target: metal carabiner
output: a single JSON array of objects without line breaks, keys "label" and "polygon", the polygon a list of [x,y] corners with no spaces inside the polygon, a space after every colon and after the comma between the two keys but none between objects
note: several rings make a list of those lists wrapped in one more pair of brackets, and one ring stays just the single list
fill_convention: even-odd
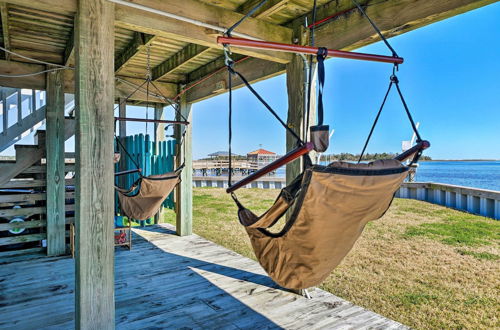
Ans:
[{"label": "metal carabiner", "polygon": [[230,57],[230,54],[232,54],[230,48],[228,44],[223,44],[224,56],[225,57],[224,61],[225,65],[232,68],[234,64],[234,60]]}]

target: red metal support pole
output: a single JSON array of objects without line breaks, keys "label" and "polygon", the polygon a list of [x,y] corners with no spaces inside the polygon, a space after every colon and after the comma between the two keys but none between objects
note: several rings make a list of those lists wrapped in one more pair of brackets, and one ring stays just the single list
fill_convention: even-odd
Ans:
[{"label": "red metal support pole", "polygon": [[[261,41],[248,39],[219,36],[216,41],[220,44],[234,45],[234,46],[258,49],[281,51],[282,52],[300,53],[307,54],[316,55],[318,51],[318,47],[305,46],[272,42]],[[405,59],[398,57],[370,54],[327,49],[327,57],[333,57],[351,59],[398,64],[402,64]]]},{"label": "red metal support pole", "polygon": [[119,117],[115,117],[115,120],[120,121],[125,121],[144,122],[158,123],[169,124],[178,124],[187,125],[190,123],[186,121],[165,120],[152,119],[134,118]]},{"label": "red metal support pole", "polygon": [[308,142],[303,145],[291,151],[282,157],[267,165],[255,172],[239,181],[230,187],[226,189],[226,192],[229,193],[233,192],[238,189],[279,168],[307,153],[314,149],[313,143]]},{"label": "red metal support pole", "polygon": [[393,159],[395,159],[402,162],[409,158],[415,154],[430,147],[430,142],[425,140],[423,140],[411,148],[398,155]]}]

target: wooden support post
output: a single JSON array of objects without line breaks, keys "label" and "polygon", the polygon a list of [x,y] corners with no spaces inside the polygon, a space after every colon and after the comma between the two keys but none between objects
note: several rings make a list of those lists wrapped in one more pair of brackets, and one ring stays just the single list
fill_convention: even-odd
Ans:
[{"label": "wooden support post", "polygon": [[[127,121],[118,121],[118,133],[119,131],[118,137],[125,146],[126,129]],[[119,98],[119,117],[126,118],[127,114],[126,113],[126,98]],[[121,152],[121,156],[122,158],[119,162],[119,171],[122,172],[128,170],[127,165],[127,159],[122,159],[127,157],[124,152],[124,151],[119,148],[118,150]],[[118,179],[118,183],[120,187],[125,188],[127,180],[126,176],[120,176]]]},{"label": "wooden support post", "polygon": [[[305,86],[306,73],[303,58],[299,55],[294,55],[291,61],[286,67],[288,99],[288,105],[287,125],[297,133],[297,134],[304,139],[304,114],[306,97]],[[286,165],[286,181],[288,185],[302,170],[303,166],[302,157]],[[305,29],[300,26],[294,27],[294,37],[298,42],[298,44],[305,44],[307,37]],[[297,141],[288,131],[286,134],[286,151],[289,152],[297,147]]]},{"label": "wooden support post", "polygon": [[114,72],[114,5],[106,0],[77,0],[78,7],[76,17],[75,44],[76,66],[75,78],[76,86],[76,209],[76,289],[75,294],[76,312],[76,329],[114,329],[115,310],[114,297],[114,244],[113,240],[114,190],[113,142]]},{"label": "wooden support post", "polygon": [[[126,99],[124,98],[119,98],[119,117],[124,118],[128,117],[127,116],[126,105]],[[120,121],[118,122],[119,128],[119,137],[122,138],[126,137],[126,121]]]},{"label": "wooden support post", "polygon": [[[163,123],[154,123],[154,141],[156,142],[165,140],[165,124]],[[157,120],[163,120],[164,106],[164,104],[159,103],[155,103],[155,108],[154,119]]]},{"label": "wooden support post", "polygon": [[47,92],[46,115],[46,141],[47,181],[47,255],[51,256],[62,255],[66,253],[65,230],[65,174],[64,169],[65,163],[64,152],[65,135],[64,120],[64,79],[63,70],[52,72],[47,74]]},{"label": "wooden support post", "polygon": [[[165,140],[165,124],[163,123],[154,123],[154,141],[156,145],[156,149],[157,148],[159,148],[159,142]],[[154,111],[155,109],[154,118],[156,120],[163,120],[164,105],[160,103],[155,103],[155,106]],[[155,213],[154,219],[154,223],[157,224],[161,222],[163,211],[163,207],[160,207],[160,209],[156,215]],[[157,153],[158,153],[158,149],[157,149]]]},{"label": "wooden support post", "polygon": [[[185,166],[181,174],[181,180],[176,189],[176,233],[180,236],[190,235],[192,232],[192,124],[187,125],[176,125],[175,130],[175,134],[177,141],[177,146],[176,167],[182,166],[183,162]],[[188,122],[192,123],[192,116],[191,111],[192,105],[186,102],[185,94],[181,97],[180,110],[180,114],[186,118]],[[182,120],[181,116],[177,114],[177,120]]]}]

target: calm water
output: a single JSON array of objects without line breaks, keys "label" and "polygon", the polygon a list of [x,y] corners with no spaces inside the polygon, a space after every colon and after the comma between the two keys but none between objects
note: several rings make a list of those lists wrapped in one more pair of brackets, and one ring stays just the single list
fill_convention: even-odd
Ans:
[{"label": "calm water", "polygon": [[445,183],[464,186],[487,189],[500,191],[500,161],[435,161],[433,162],[420,162],[417,172],[416,180],[423,182],[432,182]]},{"label": "calm water", "polygon": [[[500,161],[434,161],[432,162],[420,162],[417,172],[416,180],[422,182],[426,182],[445,183],[463,186],[487,189],[500,191]],[[280,168],[277,172],[277,176],[284,176],[285,172],[284,168]]]}]

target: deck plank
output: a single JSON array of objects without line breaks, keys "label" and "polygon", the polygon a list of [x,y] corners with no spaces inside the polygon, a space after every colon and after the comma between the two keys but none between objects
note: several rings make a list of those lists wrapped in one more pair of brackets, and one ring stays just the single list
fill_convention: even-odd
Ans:
[{"label": "deck plank", "polygon": [[[405,329],[403,325],[341,299],[317,288],[311,292],[313,299],[307,299],[280,288],[267,276],[258,263],[195,235],[180,237],[174,235],[173,228],[168,225],[160,225],[152,227],[134,229],[134,245],[132,250],[117,248],[115,256],[116,329],[156,328],[231,329],[277,329],[326,328],[333,329],[386,328]],[[67,257],[43,258],[5,262],[0,269],[0,329],[71,329],[74,325],[74,261]]]}]

